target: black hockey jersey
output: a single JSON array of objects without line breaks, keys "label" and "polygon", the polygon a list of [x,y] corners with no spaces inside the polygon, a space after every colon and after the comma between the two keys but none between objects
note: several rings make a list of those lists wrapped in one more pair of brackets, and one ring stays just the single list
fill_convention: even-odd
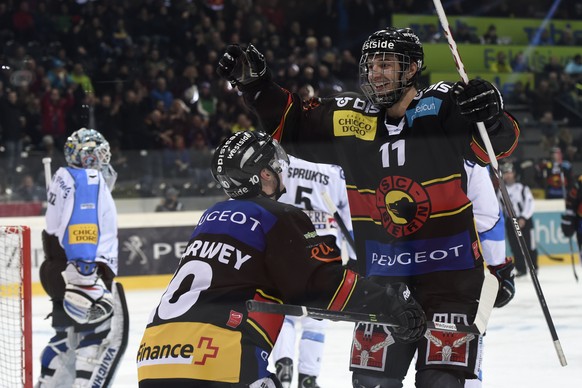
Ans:
[{"label": "black hockey jersey", "polygon": [[[342,267],[340,254],[332,236],[327,238],[318,236],[309,218],[298,208],[261,197],[248,200],[231,200],[218,203],[204,213],[195,229],[183,254],[179,266],[158,305],[152,313],[137,354],[139,386],[198,386],[192,380],[251,383],[268,375],[268,357],[282,325],[283,316],[245,311],[245,301],[251,299],[281,303],[302,304],[334,310],[348,309],[352,311],[382,312],[387,299],[384,288],[369,282],[358,280],[357,274]],[[367,298],[362,302],[364,292]]]},{"label": "black hockey jersey", "polygon": [[[392,122],[386,120],[386,111],[372,105],[361,95],[350,93],[302,102],[298,95],[289,93],[272,82],[265,82],[256,90],[247,90],[245,99],[258,115],[265,130],[281,140],[284,147],[299,156],[310,161],[340,165],[345,173],[357,249],[359,271],[368,276],[408,276],[448,270],[462,270],[482,265],[482,255],[473,219],[472,206],[466,195],[466,175],[463,165],[463,159],[473,160],[483,165],[489,161],[475,125],[465,120],[451,97],[451,83],[440,82],[418,92],[402,118]],[[517,122],[506,112],[490,136],[497,158],[508,156],[516,148],[519,129]]]}]

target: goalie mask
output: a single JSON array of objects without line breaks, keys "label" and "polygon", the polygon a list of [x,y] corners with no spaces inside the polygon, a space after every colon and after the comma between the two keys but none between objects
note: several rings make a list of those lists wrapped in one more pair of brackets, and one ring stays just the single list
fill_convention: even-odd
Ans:
[{"label": "goalie mask", "polygon": [[110,191],[114,189],[115,183],[118,175],[110,164],[111,154],[109,144],[101,133],[93,129],[81,128],[69,136],[66,141],[64,147],[64,153],[67,164],[72,167],[88,169],[95,169],[101,172]]},{"label": "goalie mask", "polygon": [[[405,90],[415,84],[423,68],[424,53],[420,41],[411,29],[407,28],[397,29],[390,26],[385,29],[378,31],[368,37],[362,47],[362,54],[359,65],[360,86],[363,92],[371,103],[377,106],[388,108],[398,102]],[[415,73],[410,76],[409,71],[411,63],[416,63],[417,69]]]},{"label": "goalie mask", "polygon": [[279,174],[289,163],[287,154],[275,139],[265,133],[245,131],[236,133],[225,140],[216,148],[211,165],[212,174],[214,178],[221,186],[227,195],[234,199],[242,199],[255,197],[259,195],[266,195],[262,190],[260,175],[261,170],[265,168],[273,172],[278,180],[277,187],[274,197],[278,199],[283,192],[280,188]]},{"label": "goalie mask", "polygon": [[109,144],[100,132],[93,129],[81,128],[69,136],[66,141],[64,147],[64,153],[66,161],[69,166],[80,168],[100,170],[103,165],[109,164],[111,156]]}]

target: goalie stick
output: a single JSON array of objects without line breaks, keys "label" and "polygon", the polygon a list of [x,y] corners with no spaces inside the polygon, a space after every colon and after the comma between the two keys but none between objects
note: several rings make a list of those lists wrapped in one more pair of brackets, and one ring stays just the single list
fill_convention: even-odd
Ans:
[{"label": "goalie stick", "polygon": [[45,186],[47,190],[48,190],[51,180],[51,159],[50,157],[46,157],[42,159],[42,162],[44,166]]},{"label": "goalie stick", "polygon": [[[381,324],[393,327],[400,326],[388,316],[381,314],[374,314],[360,313],[345,311],[335,311],[312,307],[295,305],[273,303],[254,300],[247,300],[246,305],[248,312],[254,312],[295,316],[302,317],[306,316],[317,319],[327,319],[333,321],[356,322],[367,322]],[[497,279],[486,270],[484,280],[480,296],[479,305],[474,323],[470,325],[455,324],[431,321],[427,322],[427,329],[481,335],[485,333],[488,321],[497,295],[498,285]]]},{"label": "goalie stick", "polygon": [[[525,258],[538,299],[545,318],[560,362],[562,366],[566,366],[567,362],[551,316],[534,266],[520,228],[510,199],[506,188],[498,168],[499,166],[488,134],[484,124],[482,123],[477,123],[477,127],[488,154],[492,168],[499,182],[499,188],[502,195],[503,203],[505,210],[512,222],[521,252]],[[464,83],[468,83],[469,80],[458,51],[456,43],[451,33],[449,25],[445,11],[440,0],[433,0],[434,5],[443,30],[448,42],[458,72]]]}]

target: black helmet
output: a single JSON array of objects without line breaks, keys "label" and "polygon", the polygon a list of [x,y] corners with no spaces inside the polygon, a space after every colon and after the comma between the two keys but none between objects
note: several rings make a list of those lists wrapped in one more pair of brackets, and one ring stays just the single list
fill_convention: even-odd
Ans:
[{"label": "black helmet", "polygon": [[[419,39],[415,33],[409,28],[399,28],[387,27],[387,28],[376,32],[368,37],[362,47],[362,54],[359,66],[360,85],[364,93],[372,104],[386,107],[390,107],[396,103],[400,98],[405,89],[415,84],[423,68],[424,51]],[[370,79],[373,71],[372,63],[375,61],[393,62],[395,60],[400,63],[400,70],[399,83],[393,87],[388,91],[382,91],[376,89]],[[418,69],[414,75],[407,79],[405,74],[412,62],[416,62]]]},{"label": "black helmet", "polygon": [[[229,197],[239,199],[250,198],[263,194],[260,173],[263,168],[270,169],[277,176],[288,163],[288,156],[278,142],[270,136],[262,132],[256,131],[242,131],[232,135],[221,143],[216,149],[212,160],[211,169],[213,177],[221,186]],[[282,194],[279,189],[275,194],[277,198]]]}]

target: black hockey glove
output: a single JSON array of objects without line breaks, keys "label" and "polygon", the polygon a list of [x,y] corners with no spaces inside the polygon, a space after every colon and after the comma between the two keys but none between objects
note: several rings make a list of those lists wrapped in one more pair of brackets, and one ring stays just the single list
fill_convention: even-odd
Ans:
[{"label": "black hockey glove", "polygon": [[228,80],[234,86],[245,86],[264,77],[267,73],[267,68],[264,56],[250,43],[245,51],[238,45],[228,45],[226,52],[219,61],[217,69],[218,75]]},{"label": "black hockey glove", "polygon": [[569,238],[573,236],[576,230],[576,217],[573,213],[572,211],[566,211],[566,213],[561,216],[561,230],[565,237]]},{"label": "black hockey glove", "polygon": [[502,96],[498,90],[494,85],[487,81],[479,79],[471,79],[467,85],[463,82],[457,82],[453,87],[453,97],[458,105],[461,113],[466,119],[474,123],[483,122],[488,129],[495,124],[497,120],[502,113],[504,108]]},{"label": "black hockey glove", "polygon": [[387,287],[387,293],[389,300],[387,313],[395,317],[399,326],[390,328],[394,337],[400,342],[405,343],[412,343],[417,341],[422,338],[426,330],[426,316],[420,305],[414,300],[408,287],[403,283],[393,283]]},{"label": "black hockey glove", "polygon": [[489,271],[499,280],[499,290],[493,307],[502,307],[509,303],[513,298],[515,294],[514,271],[514,266],[512,258],[508,257],[504,263],[496,266],[488,266]]}]

